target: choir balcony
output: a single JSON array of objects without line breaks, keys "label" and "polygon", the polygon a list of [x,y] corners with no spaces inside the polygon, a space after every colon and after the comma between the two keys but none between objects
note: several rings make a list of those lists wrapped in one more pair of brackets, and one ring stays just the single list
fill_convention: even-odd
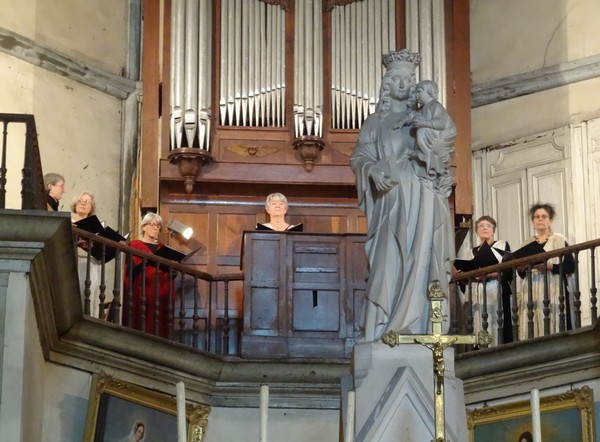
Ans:
[{"label": "choir balcony", "polygon": [[[126,378],[151,374],[164,382],[166,388],[182,377],[190,386],[190,399],[221,406],[240,406],[251,404],[258,384],[267,382],[274,386],[274,401],[291,407],[339,408],[340,381],[350,374],[351,342],[359,337],[359,309],[348,308],[348,300],[338,304],[344,307],[335,312],[336,322],[348,314],[342,334],[327,317],[321,330],[308,330],[306,324],[290,317],[287,308],[281,308],[282,321],[267,322],[275,327],[264,327],[264,314],[255,317],[246,310],[231,309],[227,299],[231,284],[247,283],[243,273],[232,275],[212,275],[199,272],[107,239],[90,235],[86,239],[101,245],[99,298],[102,302],[97,318],[89,315],[89,294],[92,288],[86,274],[83,293],[80,289],[76,250],[78,237],[86,237],[86,232],[74,229],[67,214],[38,211],[0,210],[0,253],[3,273],[23,272],[27,274],[43,351],[47,360],[91,371],[114,372]],[[532,379],[537,379],[542,372],[563,383],[566,375],[575,382],[588,379],[599,364],[600,335],[596,312],[596,291],[594,283],[583,297],[576,282],[574,293],[574,329],[491,347],[459,349],[456,365],[457,375],[464,380],[468,402],[499,397],[508,390],[526,392]],[[121,269],[136,254],[146,262],[155,261],[155,268],[163,265],[172,278],[167,298],[172,308],[167,308],[169,329],[166,336],[159,336],[159,325],[153,322],[148,332],[145,320],[139,331],[123,317],[120,306],[132,302],[127,289],[121,285]],[[298,273],[305,277],[316,269],[324,282],[334,274],[336,245],[349,239],[332,237],[317,244],[295,243],[291,246],[282,246],[293,236],[283,236],[285,242],[276,235],[266,240],[277,242],[277,250],[285,251],[290,247],[300,253],[317,252],[325,255],[325,263],[316,263],[311,258],[296,268],[309,269]],[[533,272],[533,263],[566,253],[575,254],[577,264],[592,259],[600,241],[596,240],[542,255],[460,275],[467,284],[497,271]],[[279,301],[292,300],[296,294],[310,306],[333,308],[323,286],[308,290],[304,282],[289,280],[282,269],[285,287],[292,288]],[[364,295],[364,286],[348,284],[344,276],[346,287],[339,292],[351,293],[352,305]],[[302,356],[301,338],[309,345],[320,338],[328,344]],[[587,302],[593,319],[591,325],[580,324],[581,308]],[[277,281],[253,278],[251,285],[272,290]],[[450,323],[454,330],[467,329],[471,323],[457,320]],[[111,249],[118,250],[113,261],[103,262]],[[343,246],[344,256],[353,256],[353,249]],[[297,328],[301,332],[297,340],[288,339]],[[352,237],[353,247],[361,247],[359,238]],[[263,351],[264,346],[273,345],[273,353]],[[244,348],[244,338],[252,338]],[[147,310],[162,308],[155,304]],[[345,276],[347,265],[339,273]],[[260,290],[257,299],[265,299]]]},{"label": "choir balcony", "polygon": [[[84,239],[103,254],[96,259],[89,253],[82,258],[84,265],[80,265],[81,297],[83,312],[88,316],[94,306],[98,318],[215,354],[256,358],[295,358],[332,357],[348,359],[351,355],[353,343],[360,338],[360,316],[365,297],[367,270],[363,235],[262,232],[245,232],[241,260],[244,269],[238,273],[212,275],[73,227],[74,238]],[[484,332],[492,337],[490,343],[462,348],[460,352],[472,352],[579,329],[597,321],[596,251],[600,241],[594,240],[557,250],[509,260],[503,263],[454,274],[448,295],[449,315],[445,322],[451,334],[470,334]],[[155,273],[139,279],[143,282],[135,288],[131,282],[132,258],[143,262],[142,273],[161,267],[171,283],[162,286],[154,282]],[[92,260],[101,268],[101,279],[91,276]],[[551,271],[547,263],[558,262]],[[135,303],[141,303],[143,308],[133,309]],[[575,268],[566,267],[571,258]],[[562,282],[552,285],[552,277]]]}]

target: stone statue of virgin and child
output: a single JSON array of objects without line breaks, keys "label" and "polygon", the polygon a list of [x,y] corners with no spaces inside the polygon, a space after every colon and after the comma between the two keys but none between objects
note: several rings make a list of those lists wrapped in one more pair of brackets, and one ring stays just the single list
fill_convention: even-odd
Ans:
[{"label": "stone statue of virgin and child", "polygon": [[427,80],[416,84],[416,69],[420,61],[420,55],[404,49],[383,55],[383,63],[386,69],[381,85],[376,111],[366,119],[360,131],[358,140],[350,159],[350,164],[356,178],[359,208],[367,215],[368,231],[365,245],[369,266],[366,301],[362,310],[365,341],[376,341],[388,330],[406,334],[428,333],[429,315],[428,288],[436,281],[447,295],[453,259],[455,255],[452,223],[448,200],[454,181],[451,165],[453,158],[456,128],[451,118],[437,99],[438,88],[435,82]]}]

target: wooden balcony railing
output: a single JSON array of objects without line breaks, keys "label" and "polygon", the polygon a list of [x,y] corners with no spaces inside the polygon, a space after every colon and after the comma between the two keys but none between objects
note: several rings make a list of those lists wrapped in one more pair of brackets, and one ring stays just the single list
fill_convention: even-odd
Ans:
[{"label": "wooden balcony railing", "polygon": [[[87,239],[92,242],[102,244],[105,249],[114,248],[118,250],[115,259],[107,264],[102,258],[99,262],[101,276],[97,291],[100,304],[99,317],[128,327],[135,328],[199,349],[219,354],[240,355],[240,338],[243,327],[243,318],[239,300],[233,301],[232,292],[242,293],[243,273],[214,275],[194,270],[188,266],[164,259],[86,232],[73,227],[74,236]],[[493,280],[488,276],[497,272],[508,276],[511,280],[511,308],[505,313],[500,296],[496,307],[496,322],[490,321],[493,312],[483,309],[479,323],[481,329],[489,332],[496,326],[498,341],[491,346],[503,345],[502,332],[505,315],[510,315],[514,340],[518,340],[520,315],[527,315],[528,339],[536,338],[532,326],[534,319],[543,314],[545,325],[550,322],[548,305],[553,294],[546,278],[544,282],[544,307],[534,309],[530,293],[524,292],[520,286],[536,271],[534,263],[545,262],[555,257],[561,257],[561,273],[565,254],[573,254],[575,262],[575,270],[571,277],[573,284],[569,287],[573,292],[560,294],[560,332],[582,327],[582,316],[592,324],[598,317],[597,306],[596,251],[600,245],[599,239],[557,250],[455,275],[451,282],[452,292],[450,319],[450,332],[454,334],[470,334],[481,330],[474,328],[473,298],[472,291],[474,285],[481,283],[485,305],[487,282]],[[138,286],[136,299],[132,283],[123,285],[122,280],[132,281],[133,274],[123,275],[124,268],[131,273],[133,256],[142,257],[143,267],[162,265],[173,283],[166,285],[168,293],[160,299],[167,300],[167,307],[158,302],[159,283],[143,284],[141,298]],[[91,286],[90,267],[88,263],[86,274],[79,277],[83,279],[83,307],[86,314],[90,313],[90,293],[97,288]],[[156,312],[166,307],[166,333],[162,333],[157,314],[150,328],[138,325],[145,323],[150,311]],[[112,283],[112,302],[108,304],[106,275],[109,268],[115,272]],[[572,323],[567,326],[566,314],[568,297],[572,297]],[[146,307],[139,310],[137,322],[132,315],[134,302],[142,302]],[[519,311],[520,296],[529,296],[526,311]],[[581,293],[581,280],[586,280],[586,293]],[[551,334],[549,327],[545,327],[543,336]],[[589,311],[582,311],[582,304],[589,306]],[[590,302],[581,303],[584,298]]]},{"label": "wooden balcony railing", "polygon": [[[510,282],[510,312],[504,311],[502,296],[498,295],[495,312],[483,309],[479,322],[481,329],[491,333],[491,327],[496,327],[497,341],[491,345],[502,345],[504,321],[509,314],[514,340],[519,340],[519,326],[521,315],[527,315],[527,331],[525,339],[531,339],[552,334],[550,323],[558,320],[558,333],[582,327],[582,315],[592,323],[598,319],[597,298],[597,286],[598,264],[596,260],[596,252],[600,244],[600,239],[586,242],[544,253],[507,261],[503,263],[467,272],[455,274],[451,282],[453,296],[450,329],[452,333],[471,333],[480,331],[473,328],[475,320],[473,306],[475,285],[482,291],[478,295],[484,299],[480,304],[487,305],[487,292],[491,281],[493,289],[500,293],[502,278]],[[568,287],[560,283],[558,289],[560,293],[553,293],[549,280],[550,270],[546,270],[548,261],[555,257],[559,258],[559,276],[561,281],[568,277],[570,281]],[[535,272],[541,276],[543,298],[541,305],[534,309],[534,303],[532,297],[532,276]],[[565,271],[565,257],[571,253],[575,263],[574,273],[567,275]],[[543,315],[543,333],[535,334],[533,323]],[[551,299],[558,299],[558,317],[551,318]],[[582,300],[589,301],[588,305],[589,311],[582,311]],[[493,313],[498,320],[494,324],[487,322]],[[518,307],[526,304],[525,312]],[[581,286],[586,286],[586,291],[582,293]],[[569,307],[573,308],[568,318]]]},{"label": "wooden balcony railing", "polygon": [[[0,121],[3,127],[0,166],[0,208],[6,208],[6,202],[7,184],[10,177],[7,158],[11,159],[11,164],[20,163],[18,156],[23,156],[21,175],[21,209],[31,209],[46,210],[46,198],[44,189],[43,176],[36,129],[35,119],[33,115],[21,114],[0,114]],[[14,139],[22,136],[23,130],[16,127],[25,125],[24,140]]]},{"label": "wooden balcony railing", "polygon": [[[102,249],[101,259],[97,260],[87,253],[84,274],[79,275],[83,283],[82,298],[84,314],[90,315],[93,290],[97,290],[99,306],[98,317],[128,327],[143,331],[199,349],[219,354],[239,354],[239,340],[242,319],[241,312],[231,308],[231,284],[243,281],[243,273],[213,275],[195,270],[188,266],[171,261],[110,240],[73,227],[74,238],[85,238],[90,244],[99,244]],[[142,258],[141,274],[134,275],[133,256]],[[113,274],[111,302],[107,302],[107,274]],[[145,269],[161,267],[161,272],[152,272],[157,281],[148,282]],[[99,271],[98,286],[92,286],[93,271]],[[105,258],[115,251],[116,257],[107,263]],[[166,278],[168,282],[162,285],[158,278]],[[149,328],[146,320],[149,316],[153,318]],[[140,282],[135,286],[136,276]],[[134,308],[135,303],[141,308]],[[134,317],[134,310],[139,317]]]}]

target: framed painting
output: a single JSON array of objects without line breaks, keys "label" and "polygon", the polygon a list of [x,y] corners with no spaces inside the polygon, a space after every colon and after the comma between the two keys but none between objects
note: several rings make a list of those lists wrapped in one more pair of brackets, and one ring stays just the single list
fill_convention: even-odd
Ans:
[{"label": "framed painting", "polygon": [[[545,442],[593,442],[595,433],[594,426],[594,411],[593,390],[585,386],[579,389],[574,389],[560,394],[540,398],[541,439]],[[467,422],[470,442],[532,442],[532,425],[531,406],[529,401],[520,401],[513,403],[467,410]]]},{"label": "framed painting", "polygon": [[[167,442],[177,442],[177,406],[175,397],[129,383],[101,373],[93,376],[87,415],[84,440],[94,442],[134,442],[150,440],[157,440]],[[210,410],[210,406],[202,405],[186,404],[187,442],[199,442],[203,441]]]}]

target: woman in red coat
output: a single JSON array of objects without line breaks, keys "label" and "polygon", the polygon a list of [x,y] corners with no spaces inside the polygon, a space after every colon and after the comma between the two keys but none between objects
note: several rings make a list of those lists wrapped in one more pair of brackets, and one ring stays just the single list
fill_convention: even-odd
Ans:
[{"label": "woman in red coat", "polygon": [[[130,273],[126,260],[124,279],[124,288],[123,323],[139,330],[143,330],[148,333],[155,334],[155,320],[158,319],[158,335],[168,338],[169,323],[169,316],[173,310],[169,308],[170,298],[174,296],[174,289],[169,294],[169,286],[173,287],[169,276],[169,272],[158,268],[152,261],[147,261],[144,268],[143,258],[131,255],[133,266]],[[158,242],[158,236],[162,228],[162,218],[158,214],[150,212],[143,217],[141,225],[142,239],[130,241],[129,246],[154,255],[164,245]],[[131,324],[129,324],[129,303],[131,299]],[[158,300],[158,317],[155,317],[156,309],[156,300]],[[130,277],[132,281],[131,294],[129,295],[130,285]],[[144,326],[142,326],[142,313],[145,317]]]}]

